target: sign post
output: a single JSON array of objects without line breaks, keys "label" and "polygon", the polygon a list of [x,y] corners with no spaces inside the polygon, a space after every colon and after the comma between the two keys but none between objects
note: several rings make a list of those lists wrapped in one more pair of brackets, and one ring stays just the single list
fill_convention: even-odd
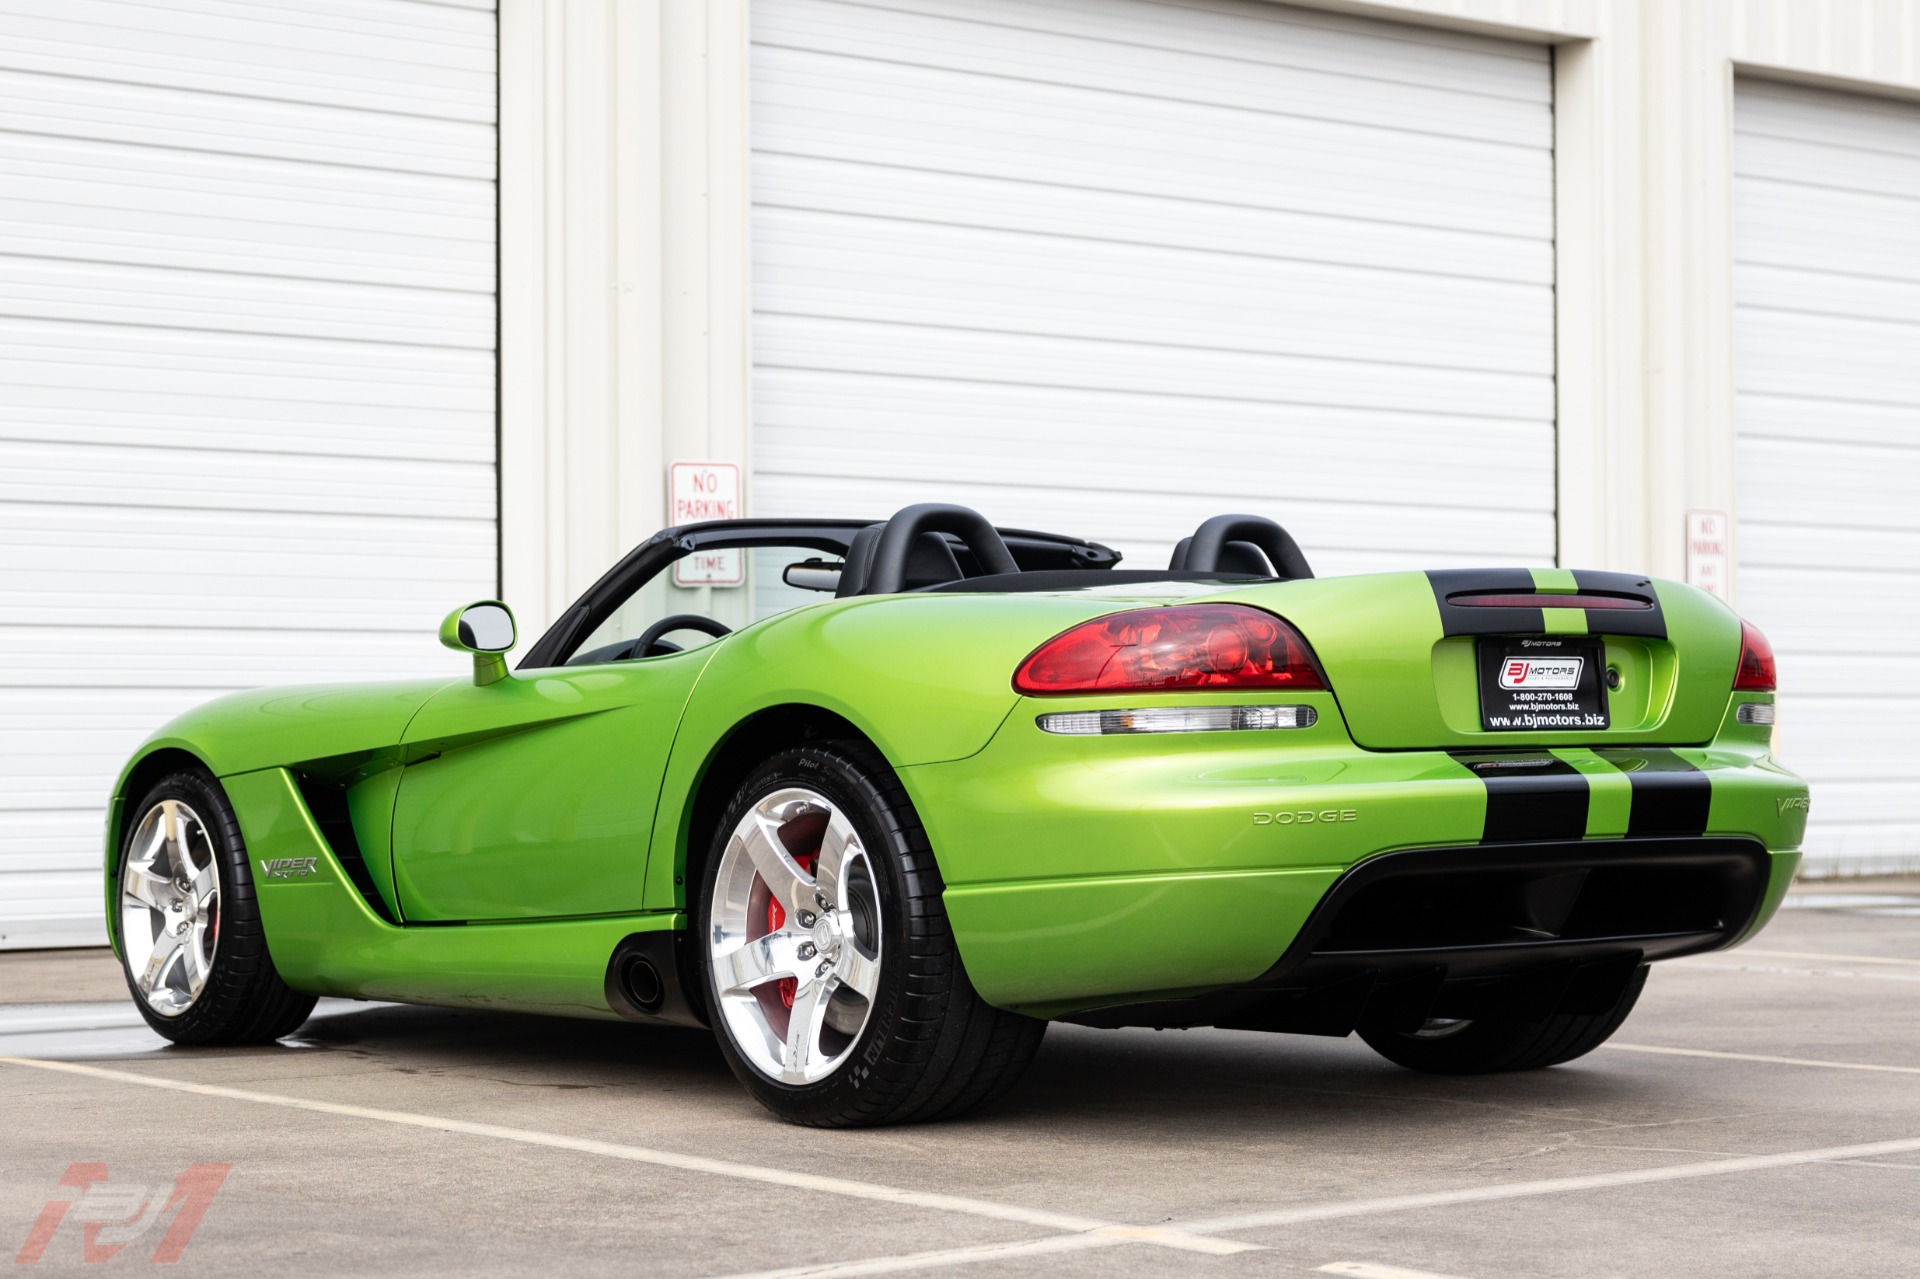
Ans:
[{"label": "sign post", "polygon": [[1688,583],[1724,601],[1728,599],[1730,556],[1729,518],[1726,512],[1714,510],[1690,510],[1686,517],[1686,578]]},{"label": "sign post", "polygon": [[[669,524],[673,526],[715,520],[741,519],[741,481],[739,465],[727,462],[674,462],[669,465]],[[695,552],[674,562],[671,581],[676,586],[738,587],[745,582],[744,553],[738,548]]]}]

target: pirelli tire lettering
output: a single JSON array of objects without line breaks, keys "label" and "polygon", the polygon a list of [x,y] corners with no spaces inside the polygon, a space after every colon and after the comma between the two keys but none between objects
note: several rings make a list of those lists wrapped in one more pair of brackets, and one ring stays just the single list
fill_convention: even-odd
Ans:
[{"label": "pirelli tire lettering", "polygon": [[1279,826],[1352,822],[1357,821],[1357,811],[1353,809],[1331,809],[1279,811],[1256,811],[1253,815],[1253,824],[1257,826],[1275,825]]}]

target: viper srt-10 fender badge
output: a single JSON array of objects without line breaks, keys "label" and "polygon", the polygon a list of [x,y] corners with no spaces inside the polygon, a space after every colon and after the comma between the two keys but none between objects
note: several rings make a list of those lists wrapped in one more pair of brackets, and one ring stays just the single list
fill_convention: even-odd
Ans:
[{"label": "viper srt-10 fender badge", "polygon": [[309,876],[317,873],[317,857],[310,856],[299,858],[260,859],[259,863],[263,875],[267,878],[293,878]]},{"label": "viper srt-10 fender badge", "polygon": [[1256,811],[1253,815],[1253,822],[1256,826],[1351,822],[1357,821],[1357,811],[1350,809],[1326,809],[1322,810],[1277,811],[1266,812]]},{"label": "viper srt-10 fender badge", "polygon": [[1809,808],[1809,797],[1786,797],[1776,799],[1778,815],[1783,816],[1790,812],[1807,812]]}]

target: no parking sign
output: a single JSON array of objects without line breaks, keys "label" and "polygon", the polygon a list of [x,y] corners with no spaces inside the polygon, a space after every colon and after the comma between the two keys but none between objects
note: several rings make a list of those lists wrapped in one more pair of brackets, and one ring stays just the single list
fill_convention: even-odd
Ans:
[{"label": "no parking sign", "polygon": [[[676,526],[715,520],[741,519],[741,479],[738,464],[726,462],[674,462],[669,465],[669,525]],[[697,551],[674,562],[671,581],[677,586],[741,586],[745,579],[743,553],[738,549]]]}]

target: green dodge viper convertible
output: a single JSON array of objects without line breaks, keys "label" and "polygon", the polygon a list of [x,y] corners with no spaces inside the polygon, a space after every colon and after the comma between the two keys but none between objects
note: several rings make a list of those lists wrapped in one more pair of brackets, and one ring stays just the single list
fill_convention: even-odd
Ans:
[{"label": "green dodge viper convertible", "polygon": [[992,1100],[1016,1082],[1052,1019],[1100,1027],[1196,1027],[1360,1037],[1396,1064],[1444,1074],[1540,1068],[1602,1044],[1632,1010],[1652,961],[1732,946],[1765,924],[1794,875],[1808,789],[1771,757],[1775,663],[1763,636],[1703,591],[1633,575],[1553,569],[1446,570],[1315,579],[1295,541],[1271,520],[1221,515],[1180,543],[1167,570],[1124,570],[1106,546],[994,525],[961,506],[920,505],[883,522],[740,520],[667,528],[615,565],[508,671],[513,616],[494,600],[455,610],[439,638],[473,659],[470,679],[267,689],[224,697],[175,719],[141,747],[118,781],[108,825],[105,893],[109,926],[141,1013],[179,1044],[260,1043],[293,1032],[323,995],[710,1027],[745,1088],[787,1120],[837,1126],[948,1118]]}]

